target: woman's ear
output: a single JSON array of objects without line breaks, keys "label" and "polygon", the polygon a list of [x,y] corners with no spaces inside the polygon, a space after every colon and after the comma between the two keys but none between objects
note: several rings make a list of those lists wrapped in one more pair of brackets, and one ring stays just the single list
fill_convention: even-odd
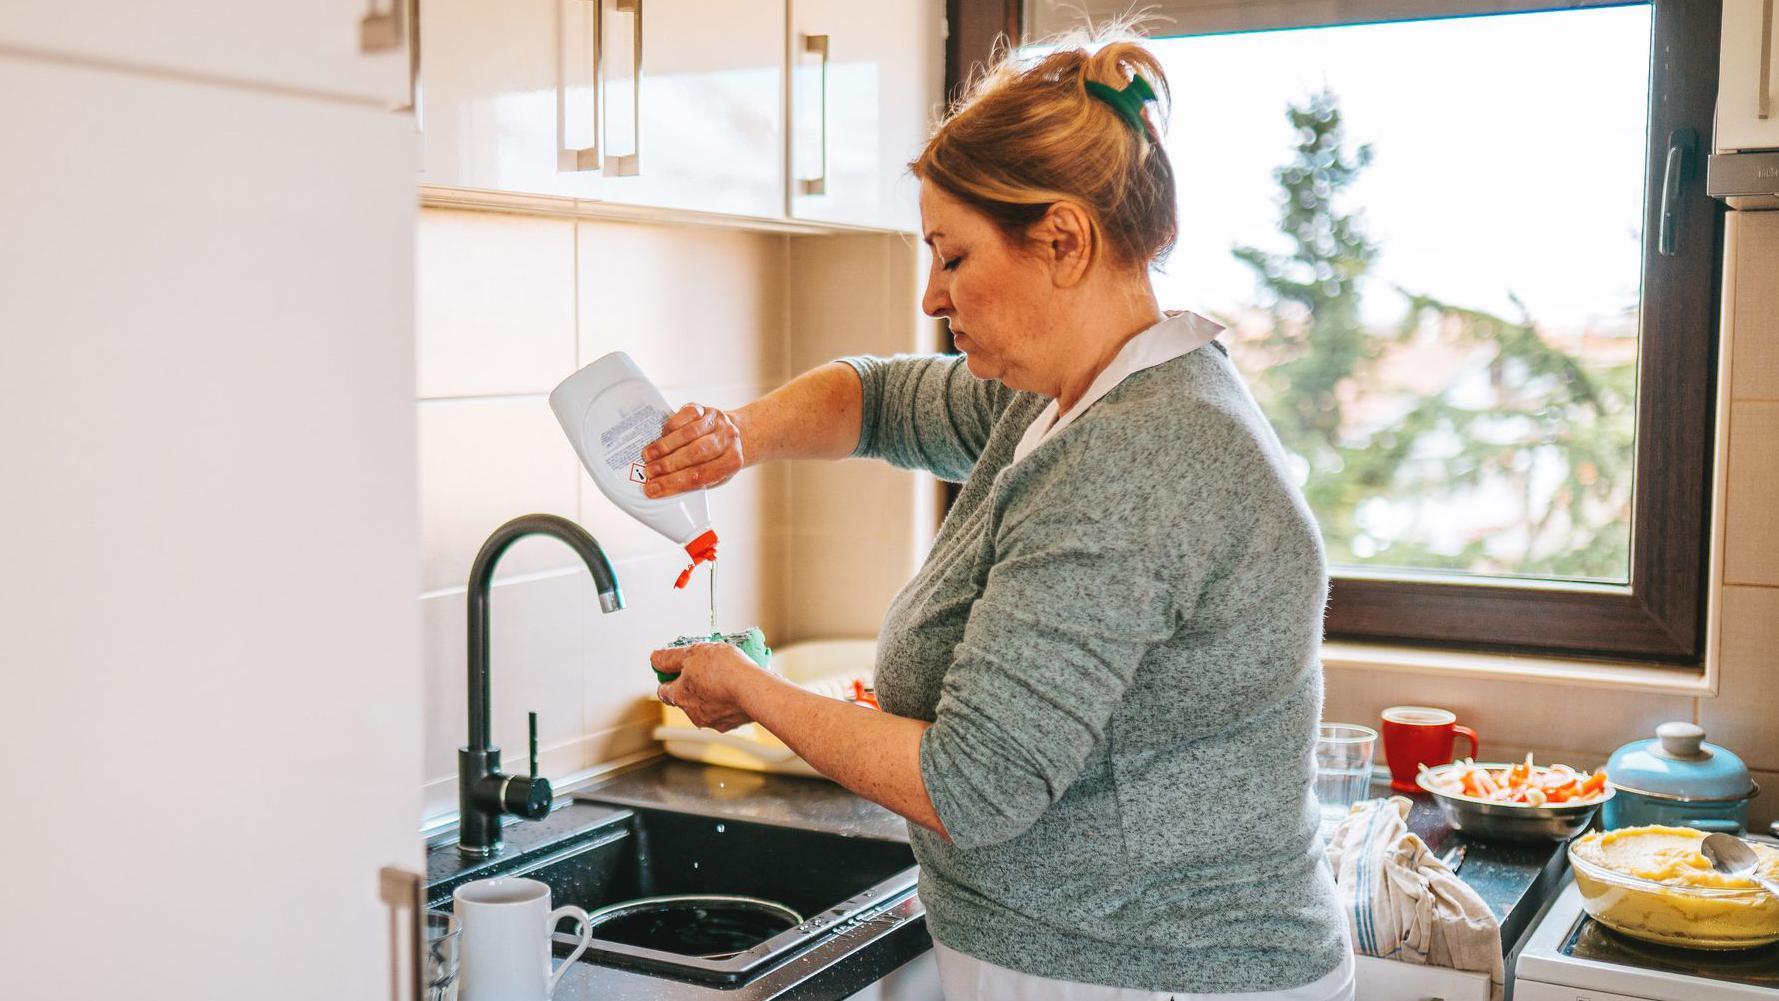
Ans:
[{"label": "woman's ear", "polygon": [[1033,225],[1030,234],[1034,248],[1051,270],[1054,284],[1062,288],[1073,287],[1085,278],[1092,255],[1093,242],[1099,235],[1085,209],[1077,203],[1064,200],[1053,203],[1042,218]]}]

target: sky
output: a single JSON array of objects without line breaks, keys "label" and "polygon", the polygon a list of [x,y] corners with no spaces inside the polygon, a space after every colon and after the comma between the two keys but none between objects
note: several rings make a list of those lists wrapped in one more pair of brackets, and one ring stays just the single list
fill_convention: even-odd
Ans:
[{"label": "sky", "polygon": [[[1646,140],[1650,8],[1635,6],[1154,40],[1149,45],[1163,59],[1176,102],[1166,141],[1179,185],[1181,232],[1178,247],[1156,282],[1164,305],[1216,312],[1255,301],[1253,273],[1229,254],[1237,242],[1281,251],[1272,170],[1290,159],[1294,142],[1284,108],[1326,85],[1339,99],[1350,147],[1371,142],[1374,160],[1349,190],[1345,208],[1363,208],[1365,232],[1382,247],[1373,275],[1462,304],[1514,316],[1507,295],[1518,294],[1541,324],[1570,329],[1594,322],[1617,326],[1622,310],[1637,303]],[[1401,315],[1402,298],[1376,285],[1366,298],[1367,321],[1388,325]]]}]

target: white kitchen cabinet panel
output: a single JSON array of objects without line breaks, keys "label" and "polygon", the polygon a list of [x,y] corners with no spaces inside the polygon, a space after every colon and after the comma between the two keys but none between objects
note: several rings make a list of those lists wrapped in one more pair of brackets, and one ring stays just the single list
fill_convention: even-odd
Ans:
[{"label": "white kitchen cabinet panel", "polygon": [[783,216],[784,0],[517,0],[497,5],[480,0],[424,0],[422,18],[425,161],[421,183],[466,189],[602,200],[634,205],[772,218]]},{"label": "white kitchen cabinet panel", "polygon": [[[405,119],[372,106],[0,54],[0,129],[8,148],[0,194],[0,468],[5,468],[6,583],[0,585],[0,731],[43,763],[14,796],[38,819],[1,834],[7,856],[32,860],[8,872],[0,924],[7,998],[370,999],[390,996],[393,918],[380,897],[380,867],[419,868],[420,693],[414,409],[412,128]],[[102,912],[103,939],[56,931],[89,925]]]},{"label": "white kitchen cabinet panel", "polygon": [[1779,37],[1779,12],[1775,0],[1723,0],[1723,17],[1720,50],[1720,75],[1715,124],[1715,148],[1720,153],[1746,150],[1779,149]]},{"label": "white kitchen cabinet panel", "polygon": [[865,4],[836,0],[790,0],[791,144],[790,214],[799,219],[912,231],[918,231],[918,185],[905,166],[918,153],[943,105],[944,4],[938,0],[894,0]]},{"label": "white kitchen cabinet panel", "polygon": [[1487,1001],[1491,998],[1491,982],[1487,974],[1406,963],[1358,954],[1355,969],[1356,998],[1360,1001]]},{"label": "white kitchen cabinet panel", "polygon": [[309,93],[366,100],[393,107],[407,102],[409,74],[403,0],[142,0],[10,0],[0,5],[0,49],[99,61],[120,66],[288,89]]}]

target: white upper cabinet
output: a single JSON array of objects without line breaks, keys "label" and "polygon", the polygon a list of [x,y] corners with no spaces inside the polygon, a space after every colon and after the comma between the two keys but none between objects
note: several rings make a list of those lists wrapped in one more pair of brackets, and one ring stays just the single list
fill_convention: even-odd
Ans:
[{"label": "white upper cabinet", "polygon": [[1718,152],[1770,149],[1779,149],[1779,38],[1773,37],[1779,28],[1774,0],[1724,0],[1720,56],[1720,81],[1716,108],[1715,145]]},{"label": "white upper cabinet", "polygon": [[0,5],[0,45],[20,52],[79,57],[131,68],[173,72],[328,96],[364,99],[393,106],[407,103],[409,73],[404,16],[406,0],[136,0],[10,0]]},{"label": "white upper cabinet", "polygon": [[426,153],[421,183],[458,188],[603,200],[636,205],[762,217],[782,217],[784,164],[784,0],[506,0],[422,0],[422,128]]},{"label": "white upper cabinet", "polygon": [[905,167],[918,152],[942,104],[944,6],[941,0],[897,0],[862,4],[845,0],[790,0],[791,142],[790,214],[799,219],[913,231],[918,229],[918,185]]}]

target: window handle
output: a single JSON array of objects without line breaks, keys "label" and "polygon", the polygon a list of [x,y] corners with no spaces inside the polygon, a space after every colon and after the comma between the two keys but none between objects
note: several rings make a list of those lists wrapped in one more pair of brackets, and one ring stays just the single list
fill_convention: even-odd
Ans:
[{"label": "window handle", "polygon": [[632,101],[633,143],[631,154],[608,156],[603,173],[608,176],[636,176],[640,174],[640,163],[642,120],[640,97],[643,79],[643,0],[616,0],[615,8],[618,13],[631,15],[633,24],[632,85],[631,91]]},{"label": "window handle", "polygon": [[1674,256],[1679,222],[1681,191],[1686,175],[1687,162],[1696,145],[1696,138],[1692,129],[1675,129],[1670,136],[1663,178],[1658,234],[1658,253],[1663,256]]},{"label": "window handle", "polygon": [[828,171],[828,83],[830,36],[826,34],[805,35],[805,52],[820,56],[819,87],[820,115],[819,172],[815,178],[799,180],[800,194],[807,196],[824,195]]},{"label": "window handle", "polygon": [[[602,37],[603,0],[590,0],[591,8],[590,36],[591,56],[591,140],[588,146],[575,148],[565,147],[562,151],[562,169],[577,171],[599,171],[602,166],[600,148],[602,134],[601,115],[603,96]],[[566,89],[558,91],[559,116],[566,96]]]},{"label": "window handle", "polygon": [[1766,120],[1770,117],[1771,101],[1772,46],[1774,9],[1774,0],[1764,0],[1763,4],[1759,79],[1758,116],[1759,120]]}]

